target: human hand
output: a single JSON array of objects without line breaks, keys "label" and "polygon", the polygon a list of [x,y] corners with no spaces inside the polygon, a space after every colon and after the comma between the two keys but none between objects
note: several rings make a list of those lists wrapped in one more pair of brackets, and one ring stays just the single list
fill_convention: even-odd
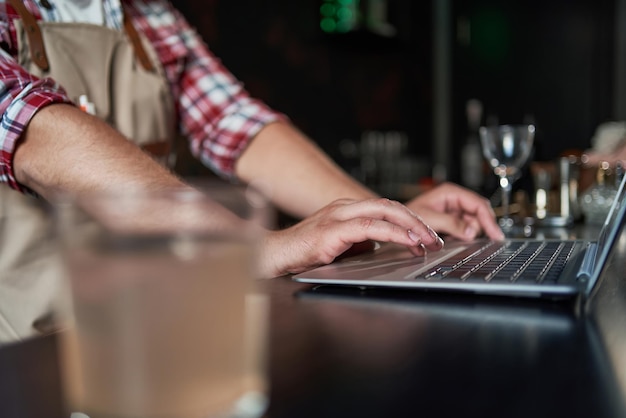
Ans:
[{"label": "human hand", "polygon": [[484,232],[490,239],[504,239],[504,234],[497,224],[493,210],[487,199],[467,189],[452,183],[445,183],[416,197],[406,204],[410,209],[420,215],[429,226],[441,233],[445,233],[462,240],[472,240]]},{"label": "human hand", "polygon": [[424,255],[426,251],[437,251],[443,248],[443,240],[414,213],[405,206],[398,202],[383,198],[360,200],[340,199],[326,206],[297,224],[284,230],[268,232],[261,249],[260,270],[262,277],[274,277],[290,273],[298,273],[321,265],[328,264],[347,250],[354,244],[369,240],[390,242],[406,246],[414,255]]},{"label": "human hand", "polygon": [[623,164],[626,163],[626,144],[623,144],[614,150],[610,151],[598,151],[590,150],[584,153],[581,160],[584,165],[593,166],[597,166],[601,163],[606,161],[612,164],[619,162]]}]

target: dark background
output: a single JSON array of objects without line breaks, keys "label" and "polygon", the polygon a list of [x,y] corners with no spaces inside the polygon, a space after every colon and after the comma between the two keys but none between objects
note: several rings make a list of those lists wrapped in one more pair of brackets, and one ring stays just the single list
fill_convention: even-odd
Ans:
[{"label": "dark background", "polygon": [[[250,93],[290,116],[294,123],[341,163],[338,143],[346,138],[358,141],[365,130],[404,131],[409,137],[408,153],[431,160],[433,149],[433,13],[431,1],[388,0],[388,21],[396,30],[396,36],[384,37],[362,27],[346,33],[329,34],[320,29],[320,7],[326,0],[206,0],[202,2],[178,0],[176,5],[230,70],[243,82]],[[586,149],[598,124],[613,119],[614,25],[615,0],[514,0],[508,1],[452,0],[450,20],[452,137],[450,179],[459,182],[458,166],[461,148],[467,133],[465,106],[468,99],[476,98],[484,102],[485,116],[503,123],[535,122],[537,128],[535,160],[547,161],[557,158],[565,149]]]}]

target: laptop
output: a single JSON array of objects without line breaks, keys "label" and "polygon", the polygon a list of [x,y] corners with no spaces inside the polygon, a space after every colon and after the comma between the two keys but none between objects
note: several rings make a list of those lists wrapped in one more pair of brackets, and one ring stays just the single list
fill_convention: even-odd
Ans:
[{"label": "laptop", "polygon": [[447,242],[445,248],[438,252],[429,253],[423,257],[416,257],[403,247],[385,243],[372,253],[348,258],[293,276],[293,280],[304,283],[345,286],[419,289],[434,291],[469,292],[481,294],[519,296],[542,298],[587,300],[591,296],[623,225],[626,214],[626,204],[625,177],[620,184],[613,203],[596,240],[526,239],[507,239],[500,241],[481,239],[470,242]]}]

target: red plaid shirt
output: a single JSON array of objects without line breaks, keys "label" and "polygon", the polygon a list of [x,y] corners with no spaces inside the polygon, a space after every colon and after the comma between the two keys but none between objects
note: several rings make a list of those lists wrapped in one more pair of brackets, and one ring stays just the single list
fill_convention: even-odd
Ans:
[{"label": "red plaid shirt", "polygon": [[[180,132],[189,139],[192,153],[215,172],[225,177],[234,177],[234,163],[252,138],[268,123],[286,118],[271,110],[261,102],[250,97],[243,87],[210,51],[200,37],[179,12],[167,0],[122,0],[135,27],[145,35],[155,48],[166,73],[176,105]],[[14,176],[12,162],[17,140],[37,110],[51,103],[70,103],[69,99],[61,86],[51,79],[38,79],[24,71],[14,60],[17,54],[17,42],[13,20],[20,17],[5,0],[0,0],[0,110],[2,117],[0,124],[0,182],[7,182],[11,187],[21,190]],[[106,26],[118,29],[122,27],[122,16],[119,0],[103,0]],[[27,7],[36,18],[51,21],[55,20],[55,15],[48,9],[40,9],[38,3],[31,0],[23,0]]]}]

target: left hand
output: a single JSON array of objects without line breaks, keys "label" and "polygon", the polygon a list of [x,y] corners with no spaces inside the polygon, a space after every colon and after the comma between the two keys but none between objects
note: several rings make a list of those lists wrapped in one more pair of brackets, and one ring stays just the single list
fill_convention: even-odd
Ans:
[{"label": "left hand", "polygon": [[421,216],[428,225],[438,232],[446,234],[462,240],[471,240],[479,236],[483,233],[490,238],[499,240],[504,238],[504,234],[496,222],[494,212],[488,199],[460,186],[450,183],[445,183],[433,189],[420,195],[405,204],[410,209]]}]

